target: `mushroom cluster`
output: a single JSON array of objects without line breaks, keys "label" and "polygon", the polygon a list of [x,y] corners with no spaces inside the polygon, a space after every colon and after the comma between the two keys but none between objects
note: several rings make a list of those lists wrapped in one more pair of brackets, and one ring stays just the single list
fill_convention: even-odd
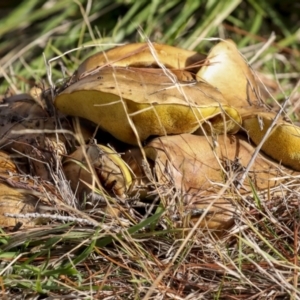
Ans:
[{"label": "mushroom cluster", "polygon": [[[203,228],[214,230],[226,229],[234,223],[235,203],[243,195],[250,194],[253,188],[260,191],[267,190],[283,181],[286,174],[297,174],[300,170],[300,128],[287,121],[267,106],[261,98],[254,73],[231,40],[224,40],[214,46],[206,57],[195,52],[153,43],[130,44],[91,56],[80,65],[70,80],[54,96],[55,116],[50,116],[48,111],[32,99],[20,98],[6,99],[7,111],[1,109],[2,121],[1,143],[3,150],[26,154],[35,175],[50,181],[51,170],[60,159],[65,176],[77,200],[79,209],[101,209],[116,218],[122,213],[122,207],[131,207],[131,203],[142,202],[152,207],[159,205],[173,216],[173,221],[180,226],[189,227],[195,224]],[[13,115],[14,107],[22,103],[21,113]],[[35,127],[42,128],[41,132],[29,131]],[[261,151],[256,154],[256,145]],[[12,173],[15,167],[10,163]],[[27,107],[26,101],[32,103]]]}]

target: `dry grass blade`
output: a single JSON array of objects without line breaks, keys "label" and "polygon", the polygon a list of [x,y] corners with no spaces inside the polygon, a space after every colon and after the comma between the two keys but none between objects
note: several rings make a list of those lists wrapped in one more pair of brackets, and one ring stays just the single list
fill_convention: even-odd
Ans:
[{"label": "dry grass blade", "polygon": [[[228,154],[230,149],[215,136],[203,139],[208,147],[197,161],[188,164],[195,169],[200,161],[207,162],[208,170],[216,165],[219,172],[213,174],[207,171],[205,184],[217,192],[202,197],[205,207],[187,212],[182,204],[183,188],[179,172],[187,165],[190,157],[184,143],[177,140],[183,152],[172,150],[163,137],[149,145],[161,161],[160,166],[145,161],[149,151],[141,148],[150,142],[141,140],[139,129],[133,119],[149,110],[153,112],[163,135],[162,117],[155,112],[156,103],[152,103],[150,108],[140,107],[134,111],[128,110],[128,104],[121,95],[123,80],[116,72],[110,79],[110,86],[115,87],[119,98],[108,105],[121,105],[126,117],[118,126],[122,128],[129,124],[134,141],[141,149],[131,150],[131,158],[136,155],[135,150],[143,152],[136,161],[134,184],[127,199],[117,197],[113,189],[109,195],[102,196],[101,183],[96,174],[91,175],[97,184],[84,180],[87,188],[118,211],[117,217],[95,206],[78,209],[79,201],[64,174],[57,152],[47,151],[44,158],[39,150],[49,149],[35,139],[44,136],[55,136],[54,141],[71,136],[69,125],[60,127],[60,118],[54,127],[35,129],[23,120],[12,133],[4,127],[5,146],[17,139],[15,154],[22,155],[22,161],[31,161],[31,165],[42,163],[43,171],[47,170],[47,179],[20,174],[20,169],[0,172],[1,187],[7,197],[6,186],[19,199],[25,195],[38,200],[40,213],[36,213],[37,206],[30,206],[34,212],[11,212],[19,220],[34,224],[33,229],[11,225],[11,230],[0,229],[0,297],[4,299],[44,298],[103,299],[281,299],[300,299],[299,268],[300,176],[267,159],[262,154],[254,155],[254,166],[263,171],[259,175],[250,170],[241,188],[237,189],[236,184],[241,177],[254,150],[236,159],[234,150],[230,161],[225,162],[219,156],[219,152]],[[192,65],[178,70],[178,62],[171,72],[164,64],[152,41],[194,50],[198,53],[208,53],[215,40],[233,38],[248,61],[255,56],[253,68],[260,78],[259,87],[265,85],[272,95],[264,90],[261,96],[272,110],[278,112],[279,106],[290,95],[286,116],[292,121],[299,121],[299,53],[298,49],[299,31],[298,4],[294,1],[271,3],[257,0],[245,1],[186,1],[172,0],[164,2],[140,0],[125,1],[59,0],[48,1],[34,0],[19,2],[0,3],[0,17],[1,93],[16,91],[28,92],[33,85],[45,86],[43,80],[48,80],[53,94],[65,84],[81,62],[90,55],[124,43],[147,43],[151,60],[170,84],[169,88],[158,88],[158,95],[175,91],[189,107],[187,88],[180,81],[194,81],[198,65]],[[209,216],[210,211],[225,195],[234,205],[234,211],[231,215],[233,225],[220,236],[198,225]],[[124,153],[127,148],[99,129],[86,138],[75,134],[77,145],[82,146],[90,138],[112,144],[117,153]],[[209,121],[219,120],[222,132],[233,116],[219,97],[214,97],[221,116]],[[194,119],[203,132],[212,124],[201,119],[194,109]],[[263,48],[263,43],[272,31],[276,31],[276,41]],[[246,72],[249,91],[256,94],[256,87],[252,77]],[[197,171],[188,179],[183,175],[185,187],[197,180]],[[0,106],[1,119],[8,119],[7,108]],[[46,223],[36,225],[36,217],[47,218]],[[229,90],[237,92],[236,81],[231,81]],[[36,110],[41,120],[46,123],[44,111]],[[23,140],[28,135],[35,137],[29,143]],[[23,112],[12,117],[26,119]],[[136,34],[138,27],[143,27],[143,35]],[[91,170],[92,164],[79,164]],[[92,108],[96,110],[104,107],[103,103]],[[181,217],[185,218],[186,224],[179,224]],[[220,210],[220,215],[224,217],[226,211]],[[215,152],[210,160],[211,148]],[[141,88],[135,97],[140,98]],[[236,125],[241,122],[233,117]],[[245,77],[239,74],[242,83]],[[33,104],[23,111],[28,112]]]}]

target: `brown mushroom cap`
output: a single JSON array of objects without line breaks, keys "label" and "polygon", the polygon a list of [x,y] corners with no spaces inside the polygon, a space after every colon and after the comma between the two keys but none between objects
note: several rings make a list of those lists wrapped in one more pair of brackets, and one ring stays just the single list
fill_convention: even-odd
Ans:
[{"label": "brown mushroom cap", "polygon": [[[219,115],[225,116],[217,119],[218,123],[211,125],[221,131],[236,132],[241,121],[239,114],[233,107],[229,106],[219,91],[205,82],[178,82],[176,77],[168,74],[163,70],[158,69],[150,72],[136,68],[119,68],[105,67],[95,74],[86,77],[67,88],[55,98],[55,104],[56,108],[66,114],[85,118],[94,122],[120,140],[130,144],[137,144],[137,136],[142,141],[153,135],[176,134],[194,132],[204,121]],[[225,126],[223,120],[227,121]]]},{"label": "brown mushroom cap", "polygon": [[196,78],[204,80],[209,83],[220,91],[229,104],[239,109],[245,107],[258,106],[262,104],[260,100],[260,93],[253,72],[238,50],[236,44],[231,40],[224,40],[215,45],[210,51],[206,59],[205,64],[199,71]]},{"label": "brown mushroom cap", "polygon": [[134,43],[120,46],[104,52],[97,53],[86,59],[78,68],[74,75],[74,80],[79,80],[90,72],[104,66],[133,67],[153,67],[161,64],[168,68],[179,69],[183,69],[191,65],[192,70],[198,71],[199,67],[196,67],[205,57],[199,53],[178,48],[167,45],[154,43]]},{"label": "brown mushroom cap", "polygon": [[[255,79],[253,72],[245,60],[239,52],[234,42],[230,40],[226,40],[220,42],[212,48],[206,60],[206,64],[200,70],[197,74],[198,78],[204,79],[219,90],[230,105],[236,108],[243,120],[243,125],[252,141],[258,145],[263,138],[275,117],[275,113],[267,111],[260,99],[260,92]],[[288,123],[281,119],[277,123],[272,132],[262,147],[262,151],[277,161],[295,170],[300,170],[300,128],[294,125]]]},{"label": "brown mushroom cap", "polygon": [[[234,205],[236,194],[232,191],[234,182],[240,178],[253,155],[255,149],[250,145],[246,139],[237,135],[228,137],[224,135],[218,137],[217,142],[202,136],[187,134],[182,135],[159,137],[151,141],[144,149],[147,157],[155,162],[154,173],[155,171],[155,177],[160,184],[170,185],[170,189],[175,187],[182,199],[182,208],[185,213],[195,210],[203,211],[208,210],[200,226],[212,229],[224,229],[232,224],[234,215]],[[266,190],[279,184],[284,179],[280,180],[280,175],[293,174],[295,175],[299,173],[277,166],[277,164],[259,154],[256,158],[240,192],[243,194],[252,194],[251,184],[254,185],[257,191]],[[197,217],[192,217],[193,224],[196,222],[201,215]]]},{"label": "brown mushroom cap", "polygon": [[66,158],[63,163],[63,167],[66,178],[70,181],[71,187],[82,205],[84,199],[92,199],[95,195],[93,188],[100,190],[101,188],[95,180],[96,175],[99,181],[108,193],[115,195],[121,198],[125,198],[127,190],[128,190],[132,182],[131,174],[124,162],[119,156],[120,155],[108,147],[101,145],[89,145],[91,146],[80,147]]}]

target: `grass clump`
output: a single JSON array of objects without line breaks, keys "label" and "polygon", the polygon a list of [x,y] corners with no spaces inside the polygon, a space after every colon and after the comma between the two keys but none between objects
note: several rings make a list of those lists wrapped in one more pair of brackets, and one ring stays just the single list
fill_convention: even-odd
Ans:
[{"label": "grass clump", "polygon": [[[299,211],[299,176],[289,176],[285,183],[264,193],[259,193],[254,190],[236,202],[235,225],[222,236],[216,236],[209,232],[195,228],[187,232],[174,226],[167,207],[158,207],[154,214],[145,218],[127,208],[124,213],[131,217],[127,223],[114,221],[94,212],[76,212],[70,201],[69,206],[56,208],[56,213],[48,225],[41,225],[31,229],[8,232],[0,230],[0,293],[2,299],[48,299],[67,296],[74,299],[300,299],[299,264],[300,215]],[[48,86],[50,77],[53,85],[59,85],[62,79],[71,75],[83,59],[95,52],[109,48],[120,43],[150,40],[207,53],[213,42],[213,37],[232,38],[239,46],[246,58],[250,60],[261,81],[266,101],[276,109],[278,103],[289,97],[290,103],[287,111],[292,120],[299,121],[299,93],[300,56],[299,47],[299,5],[294,1],[279,2],[275,1],[181,1],[119,1],[59,0],[47,1],[31,0],[27,1],[11,1],[6,4],[1,4],[0,53],[1,94],[27,92],[33,85]],[[60,191],[62,195],[70,195],[70,191]],[[89,219],[96,223],[82,222]],[[67,214],[71,218],[63,219]]]}]

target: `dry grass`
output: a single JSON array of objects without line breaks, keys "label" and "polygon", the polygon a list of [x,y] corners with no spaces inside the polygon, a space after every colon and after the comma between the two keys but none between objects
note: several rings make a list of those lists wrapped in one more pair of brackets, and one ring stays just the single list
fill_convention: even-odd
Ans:
[{"label": "dry grass", "polygon": [[[39,192],[40,200],[53,208],[41,216],[48,218],[48,223],[31,229],[12,231],[1,230],[0,239],[0,293],[2,299],[40,299],[55,299],[61,297],[65,299],[247,299],[300,299],[299,261],[300,233],[300,176],[287,175],[285,181],[277,187],[264,192],[258,193],[255,189],[246,196],[241,196],[239,190],[232,186],[239,200],[234,202],[235,208],[235,217],[234,226],[220,236],[196,227],[187,230],[175,227],[174,218],[181,213],[169,206],[156,205],[147,216],[134,209],[142,204],[136,199],[129,199],[124,203],[112,199],[98,191],[102,195],[100,200],[111,203],[122,211],[121,217],[113,218],[98,209],[80,210],[68,183],[64,177],[60,162],[52,173],[53,185],[47,182],[50,192]],[[278,112],[277,99],[282,100],[285,96],[290,97],[290,103],[287,109],[288,115],[293,121],[298,121],[300,104],[298,76],[300,71],[294,67],[300,59],[297,55],[274,52],[273,44],[267,47],[265,52],[253,62],[253,66],[258,72],[265,90],[270,90],[272,97],[266,97]],[[23,53],[17,54],[13,51],[3,58],[2,73],[12,90],[18,92],[23,89],[28,89],[28,85],[16,80],[20,67],[14,68],[14,61],[20,60],[22,65],[27,64],[22,58]],[[62,61],[68,66],[72,60],[73,65],[66,73],[71,74],[77,64],[81,49],[75,47],[74,52],[50,61],[46,67],[50,85],[58,86],[56,79],[61,75],[58,62]],[[181,195],[167,186],[162,186],[153,190],[154,197],[160,195],[161,202],[180,204]],[[240,50],[250,60],[262,43],[254,43]],[[84,14],[84,23],[90,34],[95,33],[90,24],[91,20],[89,14]],[[265,65],[273,59],[275,68],[266,73]],[[33,74],[34,63],[26,72]],[[38,181],[38,185],[45,186],[45,182]],[[275,65],[280,60],[279,72]],[[67,23],[57,27],[60,31]],[[36,39],[31,43],[39,43]],[[193,45],[191,40],[189,46]]]}]

